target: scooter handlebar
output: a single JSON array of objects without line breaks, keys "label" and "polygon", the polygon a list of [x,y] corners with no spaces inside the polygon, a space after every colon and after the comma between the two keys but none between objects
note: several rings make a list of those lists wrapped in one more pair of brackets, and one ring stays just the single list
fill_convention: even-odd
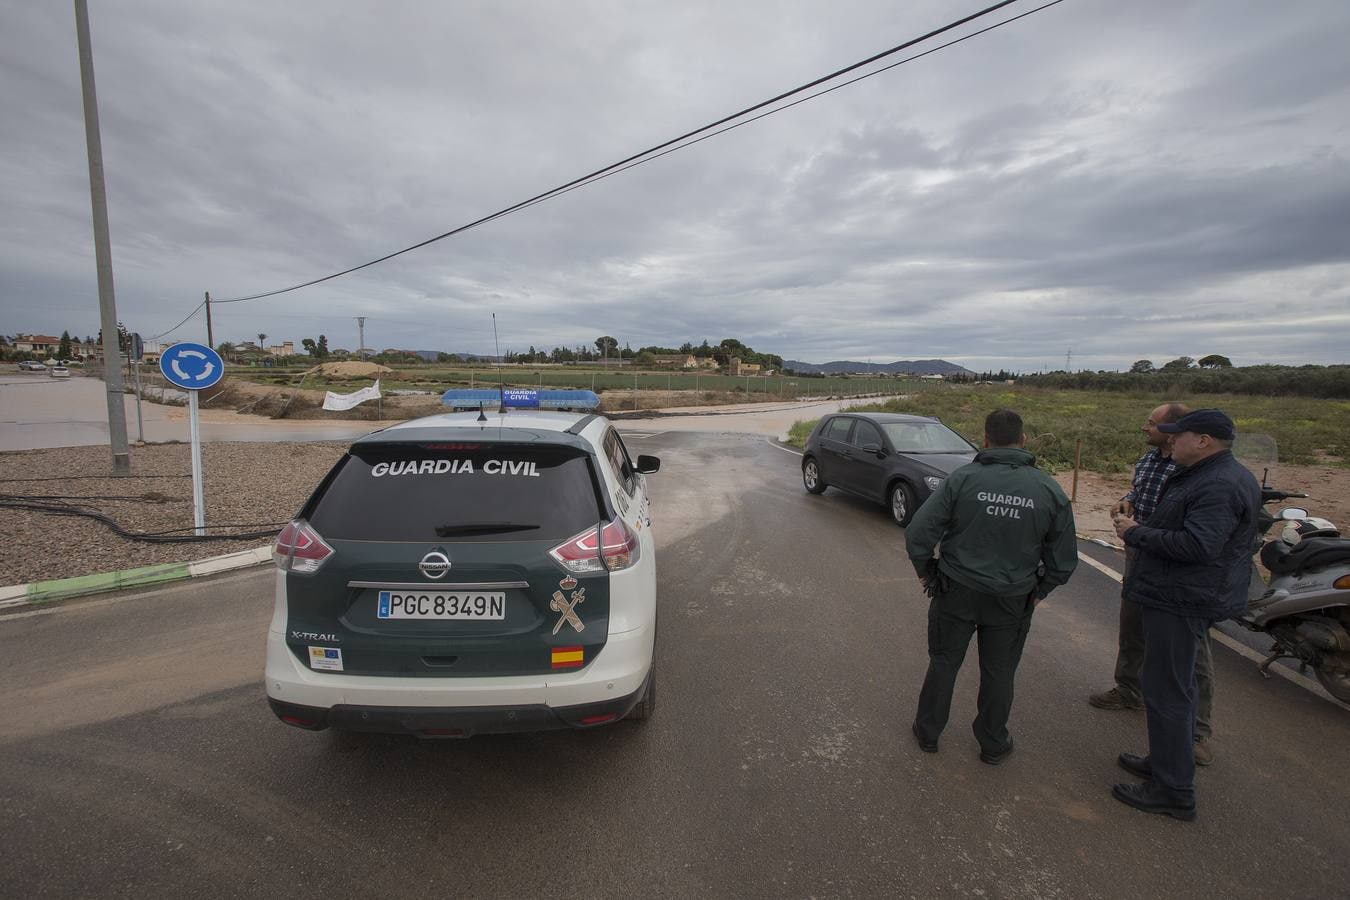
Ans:
[{"label": "scooter handlebar", "polygon": [[1266,503],[1274,501],[1295,498],[1307,498],[1309,495],[1305,492],[1300,491],[1296,492],[1288,492],[1270,488],[1262,488],[1262,503]]}]

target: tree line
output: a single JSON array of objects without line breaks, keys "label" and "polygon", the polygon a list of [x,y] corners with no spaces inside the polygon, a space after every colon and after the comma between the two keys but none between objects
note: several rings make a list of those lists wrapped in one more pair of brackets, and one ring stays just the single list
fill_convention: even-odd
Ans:
[{"label": "tree line", "polygon": [[1184,357],[1155,368],[1149,360],[1137,361],[1128,372],[1069,372],[1061,371],[1018,377],[1019,384],[1051,388],[1150,393],[1162,395],[1182,396],[1187,393],[1240,394],[1338,399],[1350,399],[1350,365],[1306,365],[1300,366],[1266,365],[1235,367],[1230,364],[1201,366],[1200,362]]}]

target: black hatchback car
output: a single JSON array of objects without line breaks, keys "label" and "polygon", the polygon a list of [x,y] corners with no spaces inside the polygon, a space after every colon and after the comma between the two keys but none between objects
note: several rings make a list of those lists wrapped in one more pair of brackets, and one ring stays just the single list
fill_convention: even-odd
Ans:
[{"label": "black hatchback car", "polygon": [[840,413],[822,418],[806,442],[802,466],[804,486],[809,493],[820,494],[829,486],[842,489],[886,505],[897,524],[906,527],[917,509],[953,470],[972,461],[979,449],[935,418],[912,415],[880,413]]}]

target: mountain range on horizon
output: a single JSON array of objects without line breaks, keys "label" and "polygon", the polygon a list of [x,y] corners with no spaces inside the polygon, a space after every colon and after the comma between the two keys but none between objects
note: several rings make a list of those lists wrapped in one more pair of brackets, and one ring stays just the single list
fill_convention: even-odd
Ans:
[{"label": "mountain range on horizon", "polygon": [[815,364],[794,360],[785,360],[783,364],[785,369],[805,374],[891,374],[935,375],[976,374],[961,366],[941,359],[928,360],[903,360],[887,363],[875,363],[846,360]]}]

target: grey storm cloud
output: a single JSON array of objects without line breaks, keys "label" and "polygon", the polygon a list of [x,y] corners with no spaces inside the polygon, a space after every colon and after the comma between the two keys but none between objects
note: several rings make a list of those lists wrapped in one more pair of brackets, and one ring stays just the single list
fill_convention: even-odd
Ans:
[{"label": "grey storm cloud", "polygon": [[[736,337],[758,349],[809,361],[927,357],[1026,370],[1074,362],[1095,369],[1218,351],[1239,362],[1347,362],[1342,335],[1350,321],[1350,138],[1343,116],[1350,103],[1350,7],[1336,0],[1114,4],[1069,0],[1021,21],[372,268],[297,292],[215,308],[217,339],[329,335],[332,346],[355,346],[354,315],[368,316],[367,337],[376,345],[491,353],[491,313],[496,312],[505,350],[588,343],[604,332],[634,346]],[[143,335],[171,329],[209,292],[222,299],[286,287],[360,263],[469,222],[972,11],[949,2],[804,4],[394,3],[129,0],[91,10],[120,316]],[[73,15],[68,5],[0,0],[6,28],[0,39],[0,197],[0,331],[97,332],[97,305]],[[200,314],[171,337],[204,338]]]}]

